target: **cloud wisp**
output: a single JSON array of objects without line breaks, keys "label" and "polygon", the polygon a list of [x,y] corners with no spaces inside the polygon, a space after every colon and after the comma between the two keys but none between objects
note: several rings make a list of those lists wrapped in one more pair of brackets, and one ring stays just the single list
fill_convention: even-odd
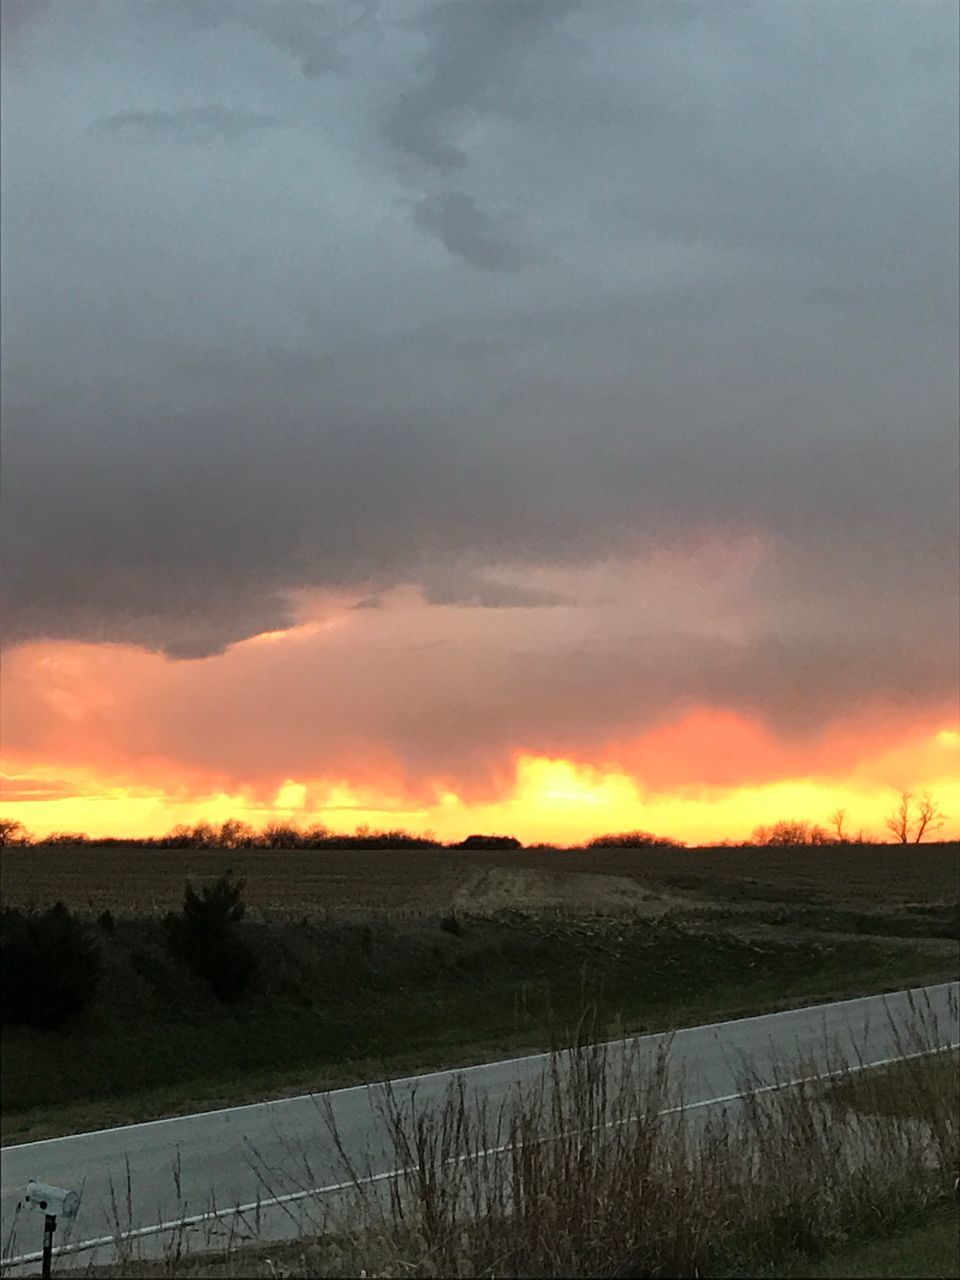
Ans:
[{"label": "cloud wisp", "polygon": [[178,144],[204,144],[216,139],[229,142],[242,140],[261,132],[279,127],[281,123],[269,113],[246,111],[215,104],[178,110],[133,110],[117,112],[97,122],[94,127],[97,131],[114,134],[129,140],[172,142]]}]

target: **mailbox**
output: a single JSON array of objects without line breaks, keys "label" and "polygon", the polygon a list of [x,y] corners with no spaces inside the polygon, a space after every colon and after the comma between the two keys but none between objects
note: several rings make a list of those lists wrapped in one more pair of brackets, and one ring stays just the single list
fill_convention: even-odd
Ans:
[{"label": "mailbox", "polygon": [[35,1180],[28,1183],[25,1199],[27,1206],[35,1211],[54,1216],[59,1219],[64,1225],[75,1218],[81,1202],[78,1192],[61,1188]]}]

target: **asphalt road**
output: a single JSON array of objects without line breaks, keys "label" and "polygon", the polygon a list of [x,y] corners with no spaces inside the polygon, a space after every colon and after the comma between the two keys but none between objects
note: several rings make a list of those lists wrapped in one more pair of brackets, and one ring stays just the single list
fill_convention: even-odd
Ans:
[{"label": "asphalt road", "polygon": [[[143,1254],[157,1253],[186,1220],[191,1241],[199,1245],[237,1226],[237,1205],[246,1221],[257,1216],[261,1238],[281,1238],[295,1232],[302,1213],[315,1213],[318,1187],[334,1198],[345,1177],[316,1095],[308,1095],[5,1147],[0,1154],[0,1225],[5,1259],[20,1258],[19,1275],[35,1270],[33,1257],[41,1241],[42,1216],[17,1209],[27,1182],[32,1178],[82,1192],[81,1210],[69,1234],[56,1237],[69,1248],[132,1230]],[[670,1070],[682,1081],[685,1105],[707,1108],[742,1095],[746,1060],[755,1085],[824,1073],[844,1064],[874,1064],[902,1057],[905,1047],[896,1030],[914,1020],[910,1004],[919,1002],[936,1021],[928,1030],[938,1044],[960,1043],[960,983],[949,983],[909,992],[867,997],[674,1032],[669,1049]],[[335,1091],[322,1097],[328,1102],[345,1149],[374,1175],[391,1171],[395,1163],[377,1106],[382,1091],[374,1084]],[[483,1095],[495,1108],[518,1087],[531,1087],[549,1064],[544,1054],[394,1081],[397,1094],[413,1092],[424,1102],[441,1098],[457,1075],[469,1094]],[[660,1035],[611,1043],[609,1057],[612,1069],[629,1045],[653,1062],[668,1037]],[[76,1263],[112,1256],[113,1246],[102,1242],[96,1249],[84,1248]]]}]

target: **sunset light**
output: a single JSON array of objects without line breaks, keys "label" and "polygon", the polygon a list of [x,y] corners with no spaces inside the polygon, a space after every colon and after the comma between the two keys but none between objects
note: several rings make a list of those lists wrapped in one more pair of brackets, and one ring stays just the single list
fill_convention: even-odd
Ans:
[{"label": "sunset light", "polygon": [[824,824],[840,808],[849,827],[879,838],[900,795],[936,794],[940,834],[960,834],[957,620],[956,267],[947,100],[955,70],[931,71],[922,23],[871,25],[866,59],[857,22],[837,18],[815,95],[806,83],[814,32],[794,6],[759,6],[760,27],[699,13],[646,21],[646,7],[484,4],[359,6],[341,29],[327,6],[227,2],[215,22],[198,6],[30,4],[4,3],[4,319],[2,808],[31,831],[148,836],[198,821],[430,831],[447,840],[489,830],[562,845],[624,827],[692,842],[738,840],[781,818]]},{"label": "sunset light", "polygon": [[786,776],[754,785],[730,786],[704,785],[670,789],[644,787],[642,780],[610,765],[591,766],[566,759],[519,753],[499,795],[465,798],[450,790],[411,794],[359,778],[356,783],[286,779],[271,796],[243,786],[211,792],[195,791],[180,777],[171,789],[116,785],[65,764],[58,769],[59,781],[52,785],[46,772],[25,765],[3,776],[4,812],[38,835],[54,831],[81,831],[93,835],[157,836],[178,825],[204,821],[217,825],[234,816],[258,827],[275,820],[351,833],[361,826],[376,830],[400,828],[457,841],[476,829],[517,835],[526,842],[576,843],[607,831],[643,829],[695,844],[747,838],[756,826],[794,815],[823,824],[839,808],[845,808],[850,826],[880,837],[886,814],[895,807],[902,782],[914,790],[935,790],[948,819],[948,833],[960,828],[960,780],[953,765],[954,737],[940,732],[927,738],[936,747],[919,756],[924,772],[908,771],[900,757],[913,757],[918,745],[858,759],[838,776]]},{"label": "sunset light", "polygon": [[0,1230],[3,1274],[404,1276],[703,1276],[896,1274],[904,1258],[955,1275],[960,823],[959,89],[957,0],[631,0],[0,0],[2,463],[0,467],[0,949],[3,959]]},{"label": "sunset light", "polygon": [[[457,840],[477,829],[513,834],[526,841],[578,842],[608,830],[646,829],[691,843],[746,838],[756,826],[791,816],[822,824],[841,807],[850,825],[878,837],[900,791],[935,790],[951,831],[960,831],[960,786],[955,765],[960,733],[889,706],[867,703],[855,717],[832,715],[815,731],[779,728],[768,719],[708,705],[659,712],[647,726],[632,727],[613,705],[599,722],[575,701],[568,712],[537,675],[487,711],[478,703],[465,710],[471,664],[478,659],[477,608],[430,605],[404,594],[372,611],[343,604],[316,626],[308,618],[264,644],[262,634],[237,643],[220,655],[180,663],[130,646],[41,642],[7,655],[3,706],[4,812],[37,834],[74,829],[93,835],[158,835],[178,824],[238,817],[258,827],[274,819],[339,831],[398,828]],[[483,617],[485,659],[535,641],[527,610],[500,610]],[[601,606],[581,605],[583,635],[612,608],[610,595]],[[422,628],[447,637],[443,655],[419,641]],[[539,708],[548,708],[549,731],[538,725]],[[448,711],[451,701],[461,705],[459,719]],[[377,739],[380,721],[393,727]]]}]

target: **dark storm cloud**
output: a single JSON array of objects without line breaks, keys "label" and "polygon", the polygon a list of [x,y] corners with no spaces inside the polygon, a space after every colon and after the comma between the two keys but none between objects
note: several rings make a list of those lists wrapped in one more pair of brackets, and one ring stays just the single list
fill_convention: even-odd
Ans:
[{"label": "dark storm cloud", "polygon": [[344,68],[348,61],[348,49],[351,38],[369,24],[380,10],[380,0],[282,0],[281,4],[268,0],[183,0],[167,0],[162,17],[170,18],[188,28],[194,26],[206,31],[224,27],[247,28],[261,36],[292,59],[306,79],[316,79]]},{"label": "dark storm cloud", "polygon": [[450,252],[461,257],[470,264],[485,270],[511,272],[520,270],[543,260],[541,255],[510,240],[495,220],[478,208],[473,198],[459,192],[445,191],[418,201],[414,215],[416,223],[436,236]]},{"label": "dark storm cloud", "polygon": [[379,0],[335,0],[331,3],[313,3],[269,5],[256,1],[245,6],[244,19],[254,30],[262,31],[277,47],[292,55],[306,79],[315,79],[344,67],[348,60],[347,48],[352,35],[366,26],[380,10]]},{"label": "dark storm cloud", "polygon": [[426,49],[416,64],[417,73],[413,83],[396,94],[384,120],[384,136],[395,147],[442,173],[462,169],[467,165],[467,150],[457,133],[470,123],[471,114],[496,109],[497,97],[509,80],[510,66],[519,66],[524,50],[564,19],[575,6],[563,0],[487,0],[483,3],[441,3],[428,4],[426,10],[408,25],[426,40]]},{"label": "dark storm cloud", "polygon": [[[461,3],[425,6],[412,2],[388,6],[219,3],[142,6],[79,3],[46,8],[31,30],[18,23],[18,62],[5,78],[4,587],[8,639],[54,636],[131,641],[190,658],[291,621],[290,591],[330,587],[373,601],[397,582],[421,583],[429,601],[555,605],[533,585],[498,587],[497,566],[574,565],[611,556],[633,558],[710,533],[762,535],[775,568],[757,585],[758,655],[786,627],[816,654],[832,699],[861,666],[883,681],[899,662],[944,681],[943,642],[957,626],[957,207],[956,13],[953,5]],[[664,666],[664,680],[803,707],[821,703],[747,648],[739,667],[703,651],[704,679]],[[130,134],[165,146],[124,146]],[[793,663],[809,684],[818,667]]]}]

